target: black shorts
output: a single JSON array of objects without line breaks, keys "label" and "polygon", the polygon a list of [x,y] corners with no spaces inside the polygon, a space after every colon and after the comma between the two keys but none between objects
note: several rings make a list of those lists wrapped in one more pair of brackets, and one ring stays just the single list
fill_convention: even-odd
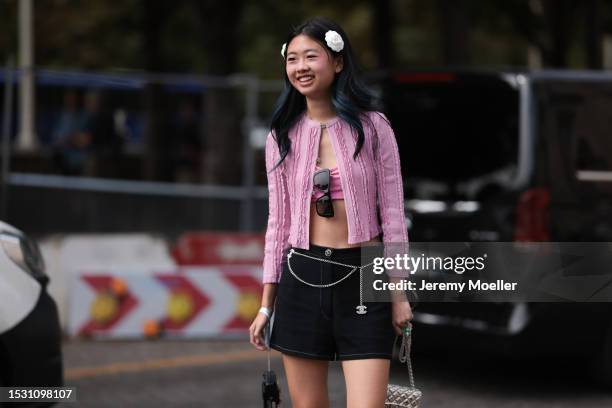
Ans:
[{"label": "black shorts", "polygon": [[[392,325],[392,310],[390,302],[363,302],[367,309],[367,314],[356,314],[359,303],[359,270],[355,271],[349,278],[334,286],[327,288],[314,288],[299,281],[289,272],[287,262],[284,262],[280,281],[278,287],[270,343],[270,347],[285,354],[308,358],[327,360],[343,360],[377,358],[391,359],[396,335]],[[324,284],[336,281],[349,273],[351,268],[319,261],[294,254],[290,259],[292,270],[304,281],[315,284]],[[361,248],[328,248],[310,244],[310,250],[295,248],[296,252],[351,265],[362,265]]]}]

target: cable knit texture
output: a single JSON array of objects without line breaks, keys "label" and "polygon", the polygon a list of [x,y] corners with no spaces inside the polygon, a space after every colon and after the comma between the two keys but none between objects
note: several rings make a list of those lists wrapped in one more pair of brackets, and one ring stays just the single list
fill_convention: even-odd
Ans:
[{"label": "cable knit texture", "polygon": [[[357,141],[357,134],[348,124],[338,117],[326,123],[330,140],[337,160],[347,215],[348,231],[348,244],[355,244],[368,241],[382,232],[385,245],[385,256],[408,253],[408,238],[404,210],[404,197],[399,154],[395,135],[383,114],[378,112],[367,113],[376,129],[376,135],[367,121],[362,121],[365,137],[364,143],[356,160],[352,157]],[[278,283],[289,247],[309,249],[309,238],[310,208],[313,189],[313,174],[315,170],[321,135],[321,124],[310,119],[304,113],[289,133],[291,148],[283,163],[274,170],[270,171],[280,159],[278,146],[271,131],[267,136],[265,151],[269,196],[269,211],[265,242],[263,269],[263,283]],[[405,276],[404,271],[387,270],[390,276]]]}]

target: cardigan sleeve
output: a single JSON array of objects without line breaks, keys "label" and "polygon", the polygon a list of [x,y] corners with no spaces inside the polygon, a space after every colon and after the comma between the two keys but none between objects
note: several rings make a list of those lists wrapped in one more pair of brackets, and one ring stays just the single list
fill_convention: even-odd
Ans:
[{"label": "cardigan sleeve", "polygon": [[[383,235],[384,253],[386,257],[394,258],[398,255],[403,256],[408,254],[409,247],[407,227],[404,209],[404,195],[399,150],[394,132],[383,113],[375,113],[374,123],[377,133],[375,155],[377,190],[377,203],[379,210]],[[394,277],[407,277],[410,272],[402,269],[387,269],[388,275]]]},{"label": "cardigan sleeve", "polygon": [[263,283],[278,283],[282,272],[282,265],[286,257],[289,246],[288,240],[290,225],[290,206],[287,187],[286,175],[282,164],[273,170],[272,169],[279,160],[280,156],[277,145],[272,132],[267,135],[265,150],[265,157],[269,197],[269,209],[267,227],[265,236],[263,270]]}]

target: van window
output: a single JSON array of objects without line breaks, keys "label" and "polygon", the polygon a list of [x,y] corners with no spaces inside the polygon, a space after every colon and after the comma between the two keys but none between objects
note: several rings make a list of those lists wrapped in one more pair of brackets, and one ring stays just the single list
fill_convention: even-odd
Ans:
[{"label": "van window", "polygon": [[402,159],[402,166],[407,187],[412,183],[425,180],[443,185],[441,195],[456,195],[456,186],[463,182],[480,178],[502,171],[512,172],[516,169],[518,150],[518,120],[519,98],[518,91],[501,77],[459,76],[449,74],[445,76],[430,76],[406,75],[393,77],[382,89],[383,108],[387,113],[395,132]]},{"label": "van window", "polygon": [[609,111],[612,104],[612,84],[601,82],[558,81],[548,80],[537,84],[535,88],[538,96],[538,113],[539,133],[549,147],[551,177],[564,178],[569,181],[574,178],[565,176],[573,171],[577,180],[587,182],[612,182],[612,139],[609,132],[612,127],[612,116]]},{"label": "van window", "polygon": [[609,111],[612,104],[612,86],[602,86],[586,88],[580,91],[589,95],[584,95],[583,103],[576,107],[575,115],[574,130],[576,138],[576,162],[575,166],[578,173],[578,178],[606,177],[604,173],[608,173],[609,181],[612,181],[612,137],[610,137],[610,129],[612,129],[612,116]]}]

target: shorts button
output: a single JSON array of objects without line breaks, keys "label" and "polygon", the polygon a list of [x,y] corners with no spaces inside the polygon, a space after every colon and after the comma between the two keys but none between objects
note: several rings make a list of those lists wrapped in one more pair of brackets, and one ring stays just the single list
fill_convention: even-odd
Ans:
[{"label": "shorts button", "polygon": [[330,255],[331,257],[332,251],[332,250],[328,248],[328,249],[325,250],[325,256],[329,257]]}]

